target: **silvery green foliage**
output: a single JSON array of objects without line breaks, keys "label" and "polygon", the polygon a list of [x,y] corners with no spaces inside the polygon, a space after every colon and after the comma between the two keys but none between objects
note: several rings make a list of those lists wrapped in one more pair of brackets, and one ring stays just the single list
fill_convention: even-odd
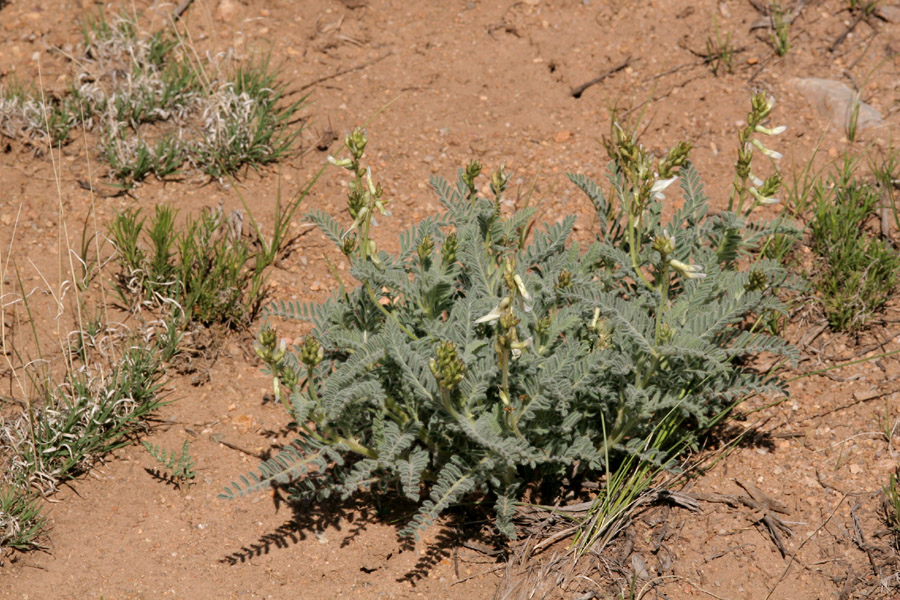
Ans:
[{"label": "silvery green foliage", "polygon": [[[418,504],[419,510],[401,533],[414,534],[467,495],[495,503],[498,529],[512,538],[515,534],[511,521],[517,499],[529,484],[574,474],[596,474],[629,453],[656,462],[669,461],[672,447],[684,448],[743,397],[780,389],[777,378],[745,369],[746,357],[765,352],[792,357],[793,349],[783,341],[752,330],[752,316],[781,308],[771,282],[782,281],[779,263],[745,257],[774,227],[763,225],[746,226],[741,216],[728,212],[711,217],[699,177],[688,163],[679,174],[684,203],[665,228],[660,224],[662,186],[653,185],[642,213],[626,210],[633,187],[614,162],[608,173],[615,199],[611,203],[596,184],[582,175],[569,178],[589,196],[597,212],[596,241],[584,248],[570,240],[574,216],[531,233],[532,209],[501,217],[499,202],[506,180],[501,171],[494,174],[494,199],[477,198],[471,172],[462,170],[456,187],[439,178],[432,182],[445,211],[403,232],[398,255],[379,251],[372,260],[353,260],[352,274],[363,284],[352,291],[339,290],[324,304],[281,303],[269,306],[268,316],[311,320],[315,330],[302,346],[277,349],[271,330],[256,349],[274,372],[300,434],[295,443],[225,489],[221,497],[232,498],[278,483],[289,484],[301,498],[347,497],[363,490],[394,489]],[[348,231],[322,212],[310,215],[337,245],[347,247]],[[672,434],[669,446],[646,442],[663,425]],[[634,249],[629,246],[629,226],[635,234]]]}]

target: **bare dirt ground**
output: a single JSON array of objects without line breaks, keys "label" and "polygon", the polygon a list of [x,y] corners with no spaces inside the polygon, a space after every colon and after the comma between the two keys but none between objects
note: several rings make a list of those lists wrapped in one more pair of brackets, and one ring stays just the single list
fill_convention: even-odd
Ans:
[{"label": "bare dirt ground", "polygon": [[[458,167],[474,157],[491,169],[505,163],[522,198],[533,184],[542,221],[580,214],[579,235],[589,236],[590,204],[565,178],[566,171],[601,178],[607,158],[599,140],[608,133],[611,111],[641,124],[642,142],[657,152],[685,139],[695,145],[692,156],[718,209],[727,203],[737,138],[753,90],[764,89],[778,100],[771,121],[790,128],[778,141],[787,179],[811,159],[819,168],[849,152],[863,154],[887,148],[900,118],[900,24],[890,17],[900,10],[857,22],[842,0],[797,1],[789,54],[776,57],[759,3],[746,0],[703,1],[499,0],[412,2],[401,0],[194,0],[183,18],[199,57],[227,51],[239,59],[270,53],[292,91],[310,95],[301,151],[277,167],[244,174],[238,185],[264,224],[270,224],[279,180],[286,196],[302,187],[355,125],[368,123],[370,162],[394,205],[376,232],[381,247],[396,247],[395,233],[439,207],[427,183],[433,173],[453,179]],[[197,482],[185,494],[147,474],[156,463],[137,445],[118,450],[105,464],[52,498],[49,551],[14,556],[0,567],[0,598],[492,598],[504,580],[503,561],[479,551],[483,542],[437,526],[414,545],[401,545],[389,511],[366,504],[292,508],[269,493],[230,503],[215,498],[221,489],[279,440],[288,419],[281,408],[265,398],[271,387],[249,350],[252,332],[228,339],[214,356],[200,358],[196,374],[167,380],[169,404],[160,413],[161,424],[146,439],[173,448],[189,438],[198,467]],[[881,490],[898,464],[893,441],[879,432],[878,414],[897,415],[900,362],[895,355],[793,382],[789,400],[765,409],[775,398],[752,399],[731,432],[754,431],[688,487],[705,499],[698,513],[663,507],[638,515],[628,543],[600,562],[599,580],[628,582],[640,561],[656,586],[643,588],[647,598],[794,599],[900,597],[900,588],[878,586],[899,569],[881,513]],[[90,132],[62,149],[57,178],[50,156],[18,140],[0,139],[0,243],[11,251],[27,286],[52,287],[60,259],[60,223],[79,233],[92,199],[77,181],[105,179]],[[41,79],[48,91],[65,87],[71,53],[80,41],[78,21],[100,4],[62,0],[12,0],[0,9],[0,78]],[[830,334],[815,307],[799,312],[785,334],[805,352],[796,374],[900,348],[895,308],[859,339]],[[300,240],[271,276],[273,299],[324,299],[335,284],[325,258],[344,270],[343,258],[325,238],[298,218],[291,230]],[[851,142],[788,83],[797,77],[817,76],[855,84],[886,121]],[[101,224],[126,207],[170,203],[186,214],[222,203],[228,209],[241,206],[232,188],[192,176],[181,181],[144,183],[128,195],[95,198]],[[765,525],[769,511],[725,504],[720,495],[749,494],[745,483],[779,502],[784,556]],[[307,204],[344,219],[345,178],[330,169],[315,187]],[[734,72],[714,75],[702,57],[715,22],[737,49]],[[107,14],[135,10],[148,31],[163,27],[175,4],[139,0],[102,4]],[[605,597],[610,588],[589,583],[563,597]],[[49,328],[72,326],[55,321],[50,301],[42,310]],[[605,79],[573,98],[572,89],[605,73]],[[301,325],[284,325],[283,335],[302,336]]]}]

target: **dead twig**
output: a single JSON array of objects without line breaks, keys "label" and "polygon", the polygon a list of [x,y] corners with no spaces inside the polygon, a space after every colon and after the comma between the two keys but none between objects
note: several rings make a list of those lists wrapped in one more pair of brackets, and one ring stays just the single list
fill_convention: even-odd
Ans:
[{"label": "dead twig", "polygon": [[740,544],[742,545],[737,545],[717,553],[705,558],[704,559],[701,564],[705,564],[711,561],[724,556],[730,553],[744,548],[750,546],[754,546],[751,544]]},{"label": "dead twig", "polygon": [[332,74],[318,78],[300,87],[296,92],[300,92],[326,81],[336,78],[349,73],[364,69],[385,59],[393,54],[393,50],[391,50],[376,58],[346,69],[340,70]]},{"label": "dead twig", "polygon": [[829,48],[829,52],[834,53],[838,46],[845,41],[845,40],[849,35],[866,16],[866,10],[860,10],[857,16],[847,27],[842,34],[839,35],[834,41]]},{"label": "dead twig", "polygon": [[769,510],[783,514],[790,514],[785,504],[769,496],[753,485],[736,478],[735,482],[746,491],[755,502]]},{"label": "dead twig", "polygon": [[631,56],[628,56],[623,62],[591,80],[572,89],[570,95],[575,98],[580,98],[584,91],[590,87],[604,80],[614,74],[625,69],[631,63]]},{"label": "dead twig", "polygon": [[880,577],[880,571],[872,553],[871,548],[866,541],[855,510],[860,507],[858,503],[850,508],[852,521],[855,529],[854,541],[860,549],[865,552],[876,577]]},{"label": "dead twig", "polygon": [[838,488],[824,480],[822,476],[818,467],[814,470],[816,471],[817,479],[819,483],[823,488],[831,490],[837,493],[843,494],[847,495],[847,492],[839,488]]},{"label": "dead twig", "polygon": [[174,10],[171,16],[173,21],[177,21],[183,14],[191,4],[192,4],[193,0],[182,0]]},{"label": "dead twig", "polygon": [[261,460],[266,460],[266,457],[261,454],[251,451],[231,443],[222,439],[221,435],[215,434],[211,434],[210,437],[214,442],[221,444],[229,448],[240,452],[249,456],[252,456]]},{"label": "dead twig", "polygon": [[787,557],[789,553],[784,543],[782,532],[790,536],[792,532],[789,526],[772,513],[788,514],[788,508],[778,500],[772,498],[751,484],[735,479],[736,483],[746,491],[748,495],[712,494],[695,494],[696,499],[708,502],[723,503],[733,508],[743,505],[755,512],[752,523],[762,523],[768,532],[770,538],[783,557]]},{"label": "dead twig", "polygon": [[501,564],[481,572],[473,574],[457,580],[452,583],[451,582],[451,586],[459,584],[474,578],[489,574],[505,568],[506,568],[507,564]]},{"label": "dead twig", "polygon": [[809,540],[813,538],[831,520],[840,506],[848,496],[844,494],[834,507],[831,512],[825,520],[801,542],[794,552],[790,555],[790,559],[779,577],[769,591],[764,600],[769,600],[788,572],[796,558],[796,556]]}]

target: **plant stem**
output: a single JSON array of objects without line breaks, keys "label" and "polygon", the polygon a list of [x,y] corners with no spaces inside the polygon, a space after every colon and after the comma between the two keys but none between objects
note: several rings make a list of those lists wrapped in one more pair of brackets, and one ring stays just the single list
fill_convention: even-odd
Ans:
[{"label": "plant stem", "polygon": [[665,256],[663,256],[663,266],[660,275],[659,287],[660,301],[656,316],[655,341],[656,346],[660,343],[660,338],[662,330],[662,316],[667,306],[670,281],[669,280],[669,266]]}]

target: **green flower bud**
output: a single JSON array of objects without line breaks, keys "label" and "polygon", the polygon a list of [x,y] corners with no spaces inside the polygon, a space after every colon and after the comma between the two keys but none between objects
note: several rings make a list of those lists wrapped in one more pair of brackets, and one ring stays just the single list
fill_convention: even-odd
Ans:
[{"label": "green flower bud", "polygon": [[507,186],[510,178],[510,174],[505,172],[503,164],[491,174],[491,189],[495,197],[500,197]]},{"label": "green flower bud", "polygon": [[572,274],[566,270],[562,270],[559,275],[555,287],[558,290],[566,289],[572,286]]},{"label": "green flower bud", "polygon": [[783,179],[780,172],[775,172],[774,174],[765,180],[758,190],[760,195],[764,197],[772,197],[776,195],[780,189]]},{"label": "green flower bud", "polygon": [[356,188],[355,184],[352,184],[348,196],[348,211],[353,219],[357,218],[360,212],[365,206],[365,195],[363,191]]},{"label": "green flower bud", "polygon": [[357,245],[357,241],[356,234],[352,234],[345,237],[342,242],[341,250],[344,255],[349,257],[355,250]]},{"label": "green flower bud", "polygon": [[291,368],[285,368],[280,370],[278,380],[291,392],[295,391],[299,383],[299,378],[295,369]]},{"label": "green flower bud", "polygon": [[466,371],[466,367],[461,359],[455,346],[452,342],[446,341],[442,341],[439,345],[436,351],[436,358],[431,359],[429,363],[430,369],[437,380],[440,387],[451,392],[462,380]]},{"label": "green flower bud", "polygon": [[509,331],[513,329],[520,323],[520,319],[515,316],[512,312],[508,312],[500,316],[499,322],[501,329],[505,331]]},{"label": "green flower bud", "polygon": [[270,325],[266,324],[261,329],[258,335],[258,344],[263,348],[267,350],[274,350],[277,342],[277,336],[275,330]]},{"label": "green flower bud", "polygon": [[670,327],[668,323],[662,323],[660,330],[660,336],[659,334],[660,342],[664,344],[671,342],[675,336],[675,331]]},{"label": "green flower bud", "polygon": [[480,174],[483,168],[480,162],[473,160],[466,165],[462,178],[463,181],[468,188],[470,195],[474,195],[476,193],[475,180]]},{"label": "green flower bud", "polygon": [[675,251],[676,244],[675,239],[668,231],[664,231],[654,239],[652,247],[661,254],[664,261],[668,255]]},{"label": "green flower bud", "polygon": [[449,234],[445,240],[442,249],[442,262],[444,266],[448,266],[456,261],[456,256],[458,248],[458,242],[457,235],[455,232]]},{"label": "green flower bud", "polygon": [[300,348],[300,353],[299,357],[301,362],[308,367],[313,367],[319,364],[324,359],[324,350],[321,345],[315,337],[310,335],[305,337]]},{"label": "green flower bud", "polygon": [[671,177],[676,169],[679,169],[685,165],[689,159],[689,153],[692,147],[691,143],[681,142],[677,145],[669,150],[668,154],[660,165],[659,171],[661,179],[667,179]]},{"label": "green flower bud", "polygon": [[367,142],[367,138],[366,131],[358,126],[345,138],[345,145],[350,152],[356,162],[357,162],[362,158]]},{"label": "green flower bud", "polygon": [[429,259],[434,248],[434,243],[431,238],[430,234],[426,234],[418,247],[417,252],[420,263],[424,264]]},{"label": "green flower bud", "polygon": [[272,367],[277,367],[283,360],[286,350],[286,341],[282,339],[280,344],[278,342],[275,330],[269,325],[264,325],[261,329],[254,347],[255,352],[261,360]]},{"label": "green flower bud", "polygon": [[767,289],[769,285],[768,277],[760,270],[754,269],[748,274],[748,281],[744,286],[745,291],[759,291]]},{"label": "green flower bud", "polygon": [[552,324],[552,319],[548,316],[544,316],[538,320],[535,326],[535,332],[538,336],[543,337],[549,334]]}]

